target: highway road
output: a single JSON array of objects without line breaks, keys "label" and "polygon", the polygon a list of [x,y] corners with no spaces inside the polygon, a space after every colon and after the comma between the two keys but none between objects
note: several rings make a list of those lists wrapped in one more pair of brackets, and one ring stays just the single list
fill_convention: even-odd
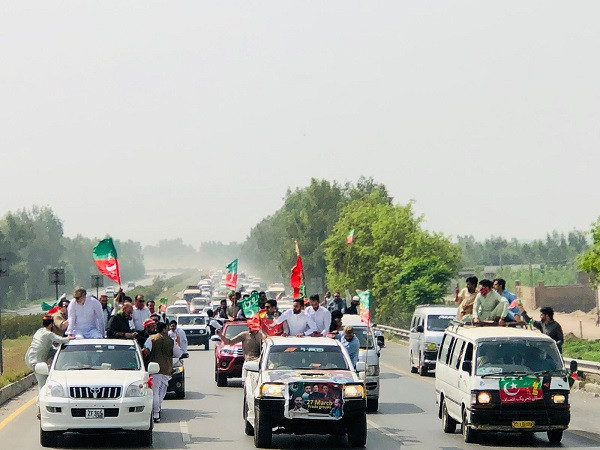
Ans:
[{"label": "highway road", "polygon": [[[382,394],[379,413],[368,415],[368,449],[397,449],[402,447],[418,449],[455,449],[500,447],[513,448],[549,448],[545,433],[537,433],[532,440],[516,434],[486,434],[478,444],[465,444],[460,434],[449,435],[442,432],[435,401],[433,376],[423,377],[408,372],[406,346],[391,342],[382,351]],[[231,380],[227,388],[217,388],[213,376],[213,351],[204,351],[192,345],[189,359],[185,360],[187,396],[181,400],[165,400],[162,421],[154,428],[154,448],[205,448],[207,444],[213,449],[254,449],[252,438],[245,435],[241,416],[242,392],[240,380]],[[39,437],[34,400],[36,389],[32,389],[0,409],[0,440],[2,449],[26,449],[39,448]],[[582,392],[575,392],[572,397],[573,418],[570,430],[565,433],[561,448],[600,448],[600,423],[596,420],[600,407],[600,400]],[[134,447],[134,443],[123,436],[98,436],[64,435],[59,441],[60,446],[68,448],[112,448]],[[302,436],[274,435],[274,448],[346,448],[345,439],[310,435]]]}]

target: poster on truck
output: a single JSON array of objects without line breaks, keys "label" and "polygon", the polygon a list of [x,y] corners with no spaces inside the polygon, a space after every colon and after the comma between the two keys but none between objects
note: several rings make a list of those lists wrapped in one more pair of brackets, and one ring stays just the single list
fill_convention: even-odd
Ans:
[{"label": "poster on truck", "polygon": [[342,385],[331,383],[303,381],[289,383],[287,407],[286,415],[288,418],[317,416],[322,417],[327,416],[336,419],[342,417],[343,411],[343,404]]}]

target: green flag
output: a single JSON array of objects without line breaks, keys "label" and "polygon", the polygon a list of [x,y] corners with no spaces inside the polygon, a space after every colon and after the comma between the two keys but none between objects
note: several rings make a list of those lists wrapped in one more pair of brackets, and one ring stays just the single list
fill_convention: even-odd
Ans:
[{"label": "green flag", "polygon": [[168,298],[160,298],[159,302],[162,304],[167,305],[168,303]]},{"label": "green flag", "polygon": [[254,293],[246,298],[242,299],[238,301],[238,305],[242,310],[244,315],[247,319],[251,318],[258,313],[259,309],[259,297],[258,293]]},{"label": "green flag", "polygon": [[370,290],[363,291],[359,290],[356,290],[360,300],[360,315],[361,319],[364,323],[369,324],[370,320],[370,303],[371,295]]}]

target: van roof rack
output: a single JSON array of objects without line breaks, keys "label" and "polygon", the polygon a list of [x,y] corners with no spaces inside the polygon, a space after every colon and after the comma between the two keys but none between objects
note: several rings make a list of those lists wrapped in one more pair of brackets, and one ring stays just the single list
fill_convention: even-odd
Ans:
[{"label": "van roof rack", "polygon": [[[475,323],[471,321],[466,322],[459,321],[455,319],[450,322],[449,327],[453,327],[453,331],[457,331],[459,328],[466,327],[470,327],[468,328],[499,326],[498,322],[494,321],[486,320]],[[503,327],[516,328],[530,329],[529,323],[522,321],[518,322],[505,322]]]}]

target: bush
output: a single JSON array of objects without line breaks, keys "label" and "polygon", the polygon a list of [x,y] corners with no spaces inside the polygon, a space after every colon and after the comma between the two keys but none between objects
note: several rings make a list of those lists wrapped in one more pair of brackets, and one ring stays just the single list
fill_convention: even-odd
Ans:
[{"label": "bush", "polygon": [[577,359],[583,359],[583,360],[600,362],[600,340],[586,340],[575,338],[566,338],[563,347],[563,352],[564,356]]},{"label": "bush", "polygon": [[15,339],[22,336],[30,336],[34,334],[36,330],[42,327],[42,314],[33,314],[29,315],[18,315],[2,317],[1,331],[3,339]]}]

